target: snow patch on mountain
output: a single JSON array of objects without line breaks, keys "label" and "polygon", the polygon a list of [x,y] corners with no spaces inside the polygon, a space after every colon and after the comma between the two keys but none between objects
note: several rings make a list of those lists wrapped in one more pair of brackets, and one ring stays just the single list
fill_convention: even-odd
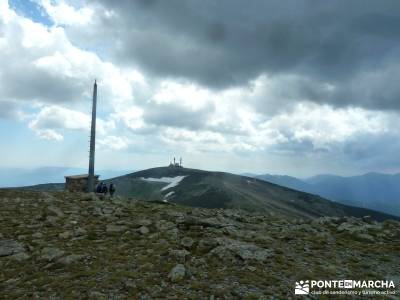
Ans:
[{"label": "snow patch on mountain", "polygon": [[141,177],[141,180],[156,182],[160,182],[169,183],[169,184],[161,189],[161,191],[163,191],[169,189],[178,185],[186,176],[178,176],[174,177],[170,177],[154,178],[150,178],[152,177],[147,178]]}]

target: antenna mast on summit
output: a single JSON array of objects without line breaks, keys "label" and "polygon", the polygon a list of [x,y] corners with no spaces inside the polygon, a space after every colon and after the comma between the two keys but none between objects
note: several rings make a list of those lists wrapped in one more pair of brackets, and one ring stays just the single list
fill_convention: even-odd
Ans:
[{"label": "antenna mast on summit", "polygon": [[97,95],[97,84],[96,79],[94,83],[93,96],[92,111],[91,130],[90,141],[89,160],[88,181],[87,191],[90,192],[94,191],[94,175],[95,153],[95,146],[96,124],[96,117]]}]

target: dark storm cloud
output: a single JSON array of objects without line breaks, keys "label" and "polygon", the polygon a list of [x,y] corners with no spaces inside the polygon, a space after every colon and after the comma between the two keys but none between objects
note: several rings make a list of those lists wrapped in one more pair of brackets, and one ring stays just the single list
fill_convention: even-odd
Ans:
[{"label": "dark storm cloud", "polygon": [[17,117],[18,113],[19,106],[21,106],[17,103],[12,101],[0,101],[0,107],[1,105],[0,114],[0,119],[6,119],[13,118]]},{"label": "dark storm cloud", "polygon": [[[398,60],[400,53],[400,2],[396,0],[374,1],[363,0],[347,1],[321,1],[311,0],[289,1],[268,1],[260,0],[250,1],[228,0],[215,1],[177,0],[165,1],[95,0],[116,13],[114,19],[107,21],[107,31],[112,33],[114,48],[111,53],[118,63],[139,65],[144,71],[159,77],[173,77],[190,79],[210,88],[219,89],[246,84],[261,74],[272,76],[294,74],[306,79],[312,85],[299,90],[298,98],[340,106],[360,106],[375,109],[400,109],[400,93],[394,78],[382,76],[376,79],[370,78],[369,74],[400,67]],[[336,87],[333,93],[319,95],[312,92],[324,83],[328,83]],[[370,90],[367,94],[364,89],[367,85]],[[312,86],[313,81],[317,87]]]},{"label": "dark storm cloud", "polygon": [[60,75],[54,75],[44,70],[39,69],[27,63],[28,64],[19,64],[11,66],[5,66],[0,74],[0,78],[3,82],[1,94],[5,97],[9,97],[15,99],[30,101],[33,99],[49,103],[64,103],[78,101],[82,98],[78,98],[87,90],[88,82],[85,87],[83,82],[79,81],[74,78],[70,78]]},{"label": "dark storm cloud", "polygon": [[143,111],[145,112],[144,117],[145,122],[151,125],[172,127],[185,128],[193,130],[197,130],[202,129],[206,127],[208,122],[208,118],[214,110],[214,106],[207,106],[199,110],[191,110],[174,103],[168,103],[164,104],[153,104]]}]

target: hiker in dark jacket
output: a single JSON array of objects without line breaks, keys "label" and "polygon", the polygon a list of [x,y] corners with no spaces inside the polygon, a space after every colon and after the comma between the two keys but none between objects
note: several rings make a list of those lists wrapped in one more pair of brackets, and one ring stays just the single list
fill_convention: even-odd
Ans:
[{"label": "hiker in dark jacket", "polygon": [[113,183],[110,183],[109,190],[110,195],[112,198],[114,194],[116,190],[116,189]]},{"label": "hiker in dark jacket", "polygon": [[107,195],[108,191],[107,185],[105,184],[103,184],[102,189],[102,193],[103,195]]},{"label": "hiker in dark jacket", "polygon": [[98,184],[96,188],[96,192],[97,194],[101,194],[102,193],[103,183],[102,182]]}]

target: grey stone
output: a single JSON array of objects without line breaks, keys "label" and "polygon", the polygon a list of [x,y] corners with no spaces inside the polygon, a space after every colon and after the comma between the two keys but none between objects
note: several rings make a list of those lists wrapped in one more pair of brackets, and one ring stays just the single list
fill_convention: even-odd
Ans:
[{"label": "grey stone", "polygon": [[57,226],[57,223],[59,219],[59,217],[55,216],[47,216],[45,224],[47,224],[45,225],[49,227],[56,226]]},{"label": "grey stone", "polygon": [[255,260],[261,262],[266,261],[269,257],[273,256],[273,251],[269,249],[265,249],[253,244],[245,242],[230,239],[226,238],[216,238],[217,243],[220,245],[212,250],[209,255],[215,255],[222,259],[226,259],[228,258],[232,260],[236,257],[240,257],[243,260]]},{"label": "grey stone", "polygon": [[77,236],[83,236],[87,234],[87,231],[83,228],[78,227],[78,229],[77,227],[74,231],[74,235]]},{"label": "grey stone", "polygon": [[70,238],[72,236],[72,232],[70,231],[66,231],[64,232],[59,234],[59,238],[66,239]]},{"label": "grey stone", "polygon": [[143,219],[139,220],[138,219],[135,223],[134,221],[134,225],[136,225],[136,227],[146,226],[150,226],[152,223],[152,221],[147,219]]},{"label": "grey stone", "polygon": [[340,232],[342,232],[350,234],[361,233],[365,233],[366,229],[366,227],[358,226],[348,222],[346,222],[341,224],[337,227],[337,231]]},{"label": "grey stone", "polygon": [[140,234],[145,235],[149,233],[151,231],[145,226],[141,226],[138,230]]},{"label": "grey stone", "polygon": [[113,213],[114,211],[114,209],[110,207],[103,207],[102,209],[102,213],[106,215],[109,215]]},{"label": "grey stone", "polygon": [[176,226],[173,222],[165,220],[159,220],[156,224],[156,228],[161,231],[164,231],[175,228]]},{"label": "grey stone", "polygon": [[364,222],[371,224],[373,223],[373,220],[371,216],[367,215],[368,216],[363,216],[362,219]]},{"label": "grey stone", "polygon": [[194,242],[194,240],[188,237],[184,237],[183,239],[182,237],[181,244],[182,246],[186,248],[191,248],[193,246]]},{"label": "grey stone", "polygon": [[178,230],[177,228],[173,228],[173,229],[168,230],[165,232],[165,236],[170,239],[172,240],[176,240],[178,237]]},{"label": "grey stone", "polygon": [[47,210],[50,212],[56,215],[61,218],[62,216],[63,218],[64,214],[61,209],[57,207],[52,205],[53,206],[49,206],[48,205]]},{"label": "grey stone", "polygon": [[185,266],[182,264],[177,264],[170,272],[168,276],[171,282],[178,282],[182,280],[185,276],[186,272]]},{"label": "grey stone", "polygon": [[23,261],[29,259],[30,257],[27,253],[23,252],[21,252],[19,253],[13,254],[10,258],[17,261]]},{"label": "grey stone", "polygon": [[65,265],[70,265],[77,262],[81,260],[85,257],[84,255],[80,255],[70,254],[72,255],[68,255],[59,259],[57,262],[62,264]]},{"label": "grey stone", "polygon": [[7,256],[12,255],[18,253],[24,252],[24,249],[23,244],[13,240],[1,240],[0,243],[0,257],[3,256]]},{"label": "grey stone", "polygon": [[57,248],[51,247],[46,247],[42,249],[41,254],[41,259],[44,260],[51,262],[52,261],[59,258],[65,254],[65,252],[64,251]]},{"label": "grey stone", "polygon": [[36,239],[40,239],[43,238],[43,234],[41,232],[37,232],[33,234],[32,233],[32,237]]},{"label": "grey stone", "polygon": [[368,234],[360,233],[362,234],[357,234],[356,237],[358,240],[368,242],[373,242],[375,241],[374,237]]},{"label": "grey stone", "polygon": [[107,224],[106,231],[108,233],[119,233],[124,231],[127,230],[127,226],[121,226],[109,224],[108,226]]},{"label": "grey stone", "polygon": [[184,263],[186,259],[186,257],[190,255],[190,252],[186,250],[178,250],[173,249],[169,250],[169,255],[178,261],[182,263]]},{"label": "grey stone", "polygon": [[93,292],[90,292],[89,299],[98,300],[105,300],[109,298],[104,294],[100,292],[95,291],[91,291]]},{"label": "grey stone", "polygon": [[123,282],[123,283],[125,287],[125,288],[130,289],[132,289],[136,288],[136,285],[134,281],[130,279],[128,279]]}]

